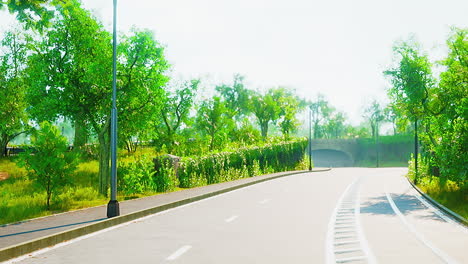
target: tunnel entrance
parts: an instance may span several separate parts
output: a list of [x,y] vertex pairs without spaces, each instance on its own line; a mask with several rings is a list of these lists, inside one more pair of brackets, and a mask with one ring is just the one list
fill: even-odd
[[313,150],[312,153],[312,157],[314,164],[315,167],[350,167],[354,166],[352,158],[344,152],[335,150],[325,149],[320,149],[318,150]]

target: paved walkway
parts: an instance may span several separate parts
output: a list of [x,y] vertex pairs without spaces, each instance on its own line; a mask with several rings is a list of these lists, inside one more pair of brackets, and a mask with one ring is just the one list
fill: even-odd
[[[5,248],[32,240],[59,233],[68,230],[92,224],[106,219],[107,205],[95,207],[89,208],[33,219],[18,223],[0,227],[0,251]],[[272,174],[243,179],[230,182],[216,184],[179,191],[152,196],[133,200],[129,200],[120,202],[120,215],[126,215],[139,211],[159,206],[218,191],[249,183],[266,180],[284,175],[291,174],[291,172],[281,172]],[[314,168],[314,171],[323,171],[323,169],[318,168]]]

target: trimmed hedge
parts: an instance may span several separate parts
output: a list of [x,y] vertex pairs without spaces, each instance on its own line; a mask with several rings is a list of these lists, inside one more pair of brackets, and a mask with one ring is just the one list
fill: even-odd
[[192,158],[182,158],[177,174],[179,179],[179,186],[183,188],[187,188],[204,185],[211,184],[253,176],[264,173],[270,173],[291,170],[303,159],[308,140],[298,140],[300,141],[286,142],[270,145],[266,145],[261,147],[243,148],[233,152],[225,152]]

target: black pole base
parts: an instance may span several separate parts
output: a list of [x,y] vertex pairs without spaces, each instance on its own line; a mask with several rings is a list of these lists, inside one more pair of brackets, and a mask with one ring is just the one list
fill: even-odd
[[110,218],[120,215],[119,204],[117,200],[110,200],[107,207],[107,217]]

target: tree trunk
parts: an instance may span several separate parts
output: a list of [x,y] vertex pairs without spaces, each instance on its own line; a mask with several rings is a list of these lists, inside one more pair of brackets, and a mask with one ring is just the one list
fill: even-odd
[[51,187],[51,178],[49,177],[51,177],[49,174],[47,181],[46,193],[47,197],[47,210],[50,210],[50,206],[51,192],[52,194]]
[[317,139],[318,137],[318,126],[319,128],[318,122],[314,122],[314,139]]
[[82,120],[78,118],[76,118],[74,124],[75,135],[74,136],[74,148],[75,150],[79,150],[83,148],[87,142],[87,134],[86,123]]
[[215,133],[213,132],[211,133],[210,134],[211,139],[210,142],[210,151],[213,151],[214,147]]
[[260,125],[261,129],[261,133],[263,140],[266,140],[268,132],[268,122],[261,122]]
[[108,196],[108,190],[110,183],[110,147],[109,126],[107,123],[103,128],[98,134],[99,148],[99,192],[103,195]]
[[414,162],[415,170],[415,175],[414,184],[418,184],[418,176],[419,178],[418,171],[418,125],[418,120],[416,119],[414,123],[414,137],[415,135],[414,144],[414,154],[415,164]]
[[7,145],[9,141],[9,137],[7,135],[3,134],[2,134],[0,138],[0,156],[7,156]]

